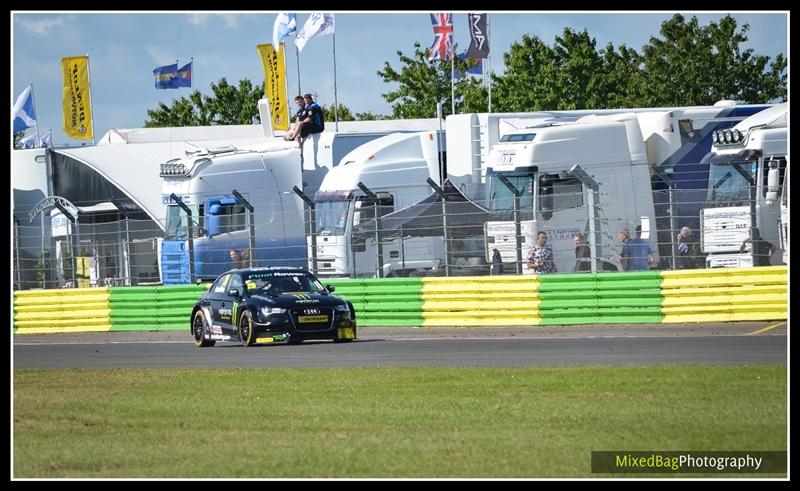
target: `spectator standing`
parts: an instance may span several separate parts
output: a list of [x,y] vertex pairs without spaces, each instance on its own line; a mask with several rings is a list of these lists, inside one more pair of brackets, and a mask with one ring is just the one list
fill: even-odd
[[634,271],[649,270],[650,264],[655,263],[653,251],[648,241],[641,239],[641,226],[636,226],[636,232],[637,236],[634,240],[630,238],[630,231],[627,229],[621,229],[618,234],[619,239],[623,244],[620,257],[623,270],[628,271]]
[[589,245],[585,241],[583,234],[579,233],[574,234],[575,248],[575,258],[576,256],[575,272],[582,272],[591,271],[591,253]]
[[540,274],[556,273],[557,271],[551,246],[546,245],[547,237],[545,231],[541,231],[537,234],[536,245],[530,249],[528,256],[528,268],[535,273]]
[[677,245],[676,250],[677,256],[676,267],[679,269],[686,269],[703,268],[705,262],[698,243],[694,238],[691,230],[688,226],[684,226],[679,232],[677,236]]
[[740,248],[740,252],[744,253],[750,250],[753,257],[753,266],[769,266],[771,257],[774,253],[774,248],[773,244],[765,240],[760,235],[760,230],[756,227],[752,227],[750,231],[750,237],[744,240]]

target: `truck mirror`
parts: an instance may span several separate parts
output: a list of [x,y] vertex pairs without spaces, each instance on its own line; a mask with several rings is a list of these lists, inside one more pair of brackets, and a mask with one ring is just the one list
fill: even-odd
[[767,183],[766,202],[768,206],[772,206],[778,198],[778,193],[780,189],[780,169],[771,162],[767,177]]

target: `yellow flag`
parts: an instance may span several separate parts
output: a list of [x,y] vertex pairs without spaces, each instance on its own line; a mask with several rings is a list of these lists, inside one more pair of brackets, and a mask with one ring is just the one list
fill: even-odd
[[93,130],[88,65],[88,56],[64,57],[61,61],[63,76],[63,102],[64,130],[67,136],[76,139],[85,140],[93,138]]
[[272,125],[275,130],[288,130],[289,124],[288,99],[287,94],[284,44],[280,43],[278,52],[276,52],[271,44],[265,44],[257,45],[257,49],[260,55],[263,65],[265,73],[265,94],[269,101],[270,111],[272,118]]

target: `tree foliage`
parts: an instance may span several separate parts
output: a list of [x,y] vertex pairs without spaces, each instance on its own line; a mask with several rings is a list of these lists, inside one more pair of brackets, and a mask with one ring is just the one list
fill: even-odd
[[192,91],[188,98],[182,97],[173,101],[171,107],[161,102],[156,110],[147,110],[148,118],[144,123],[144,127],[169,127],[223,125],[238,124],[251,124],[254,116],[258,116],[257,104],[259,99],[263,97],[263,85],[254,86],[248,79],[240,80],[238,87],[230,85],[224,77],[216,83],[211,84],[212,96],[203,95],[197,90]]
[[[452,112],[451,81],[451,61],[429,61],[427,57],[427,49],[422,48],[419,42],[415,42],[413,58],[397,51],[400,62],[404,65],[397,71],[388,62],[384,62],[384,69],[377,72],[384,82],[398,84],[398,88],[383,95],[384,99],[392,104],[393,118],[403,119],[436,117],[437,102],[443,102],[443,111],[446,116]],[[480,91],[475,91],[475,82],[464,78],[455,82],[455,90],[457,107],[476,103],[465,99],[465,96],[480,97]],[[455,69],[463,73],[472,66],[472,61],[455,58],[454,63]]]
[[[702,27],[695,16],[688,21],[678,14],[661,24],[660,37],[652,37],[640,51],[624,45],[617,47],[610,43],[600,49],[586,30],[576,31],[566,27],[550,46],[536,36],[524,35],[503,54],[504,70],[502,75],[492,75],[492,110],[502,112],[698,105],[711,105],[722,99],[732,99],[747,103],[785,102],[787,95],[787,61],[782,53],[771,61],[769,56],[757,55],[741,46],[747,41],[747,23],[738,30],[736,20],[730,15]],[[392,106],[394,118],[434,117],[436,101],[446,100],[445,112],[450,113],[450,62],[428,62],[426,51],[416,42],[414,57],[409,57],[398,51],[401,68],[395,69],[387,62],[379,73],[385,82],[398,84],[398,88],[382,95]],[[457,112],[478,112],[487,110],[487,89],[477,80],[470,78],[456,82]],[[457,67],[466,63],[457,59]]]
[[649,43],[643,47],[644,103],[652,106],[675,105],[708,105],[722,99],[730,99],[751,103],[764,103],[775,99],[786,100],[787,90],[785,69],[787,64],[782,54],[777,55],[771,64],[768,56],[754,55],[752,49],[742,49],[741,45],[748,40],[747,33],[749,25],[745,24],[737,31],[737,21],[729,15],[704,27],[700,25],[694,16],[687,22],[682,15],[677,14],[662,24],[659,38],[651,37]]

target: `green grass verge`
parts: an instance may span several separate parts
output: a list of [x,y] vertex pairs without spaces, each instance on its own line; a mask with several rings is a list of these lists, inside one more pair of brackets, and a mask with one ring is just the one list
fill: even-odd
[[787,450],[787,383],[785,366],[663,366],[655,367],[245,369],[111,370],[14,370],[13,477],[601,477],[590,472],[591,450]]

